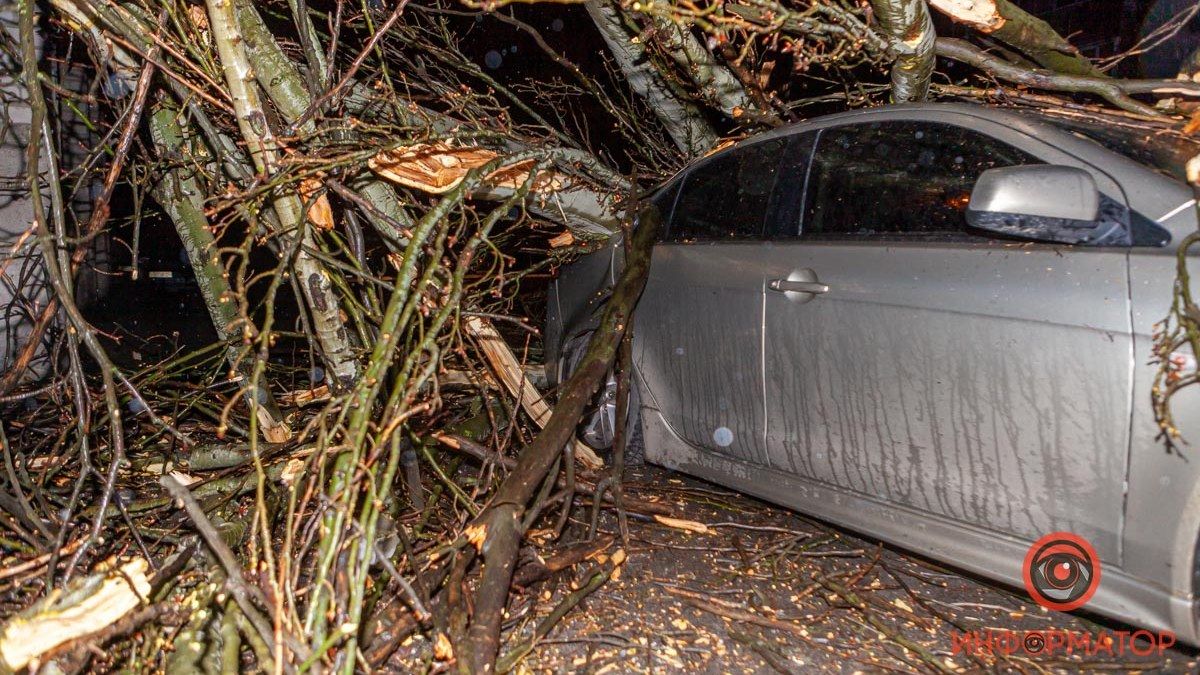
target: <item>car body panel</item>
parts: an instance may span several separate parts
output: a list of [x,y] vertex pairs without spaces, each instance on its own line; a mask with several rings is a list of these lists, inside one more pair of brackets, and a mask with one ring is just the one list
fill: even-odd
[[[1176,424],[1185,442],[1177,452],[1168,452],[1159,436],[1160,432],[1151,404],[1151,392],[1157,368],[1154,353],[1154,337],[1171,306],[1176,257],[1164,250],[1133,250],[1130,256],[1131,296],[1133,300],[1134,369],[1134,405],[1131,429],[1130,489],[1125,522],[1125,566],[1130,572],[1152,578],[1171,578],[1176,588],[1191,581],[1198,568],[1193,557],[1200,523],[1200,387],[1181,389],[1171,402]],[[1189,270],[1193,280],[1200,278],[1200,258],[1189,256]],[[1189,540],[1194,543],[1189,547],[1182,544]],[[1179,354],[1189,354],[1185,347]]]
[[654,318],[637,324],[634,357],[662,411],[681,438],[710,450],[766,466],[761,371],[762,321],[761,244],[735,244],[657,247],[649,278],[636,314]]
[[[1167,453],[1151,408],[1150,390],[1156,371],[1152,350],[1155,324],[1167,316],[1174,282],[1176,246],[1198,224],[1190,188],[1086,139],[1023,114],[962,104],[924,104],[863,110],[821,118],[757,136],[752,141],[874,120],[931,120],[971,127],[1035,153],[1043,162],[1088,168],[1103,193],[1128,205],[1135,216],[1170,233],[1165,245],[1107,249],[1004,242],[973,252],[936,242],[738,243],[762,256],[763,388],[806,349],[838,351],[839,367],[812,359],[834,386],[806,395],[824,400],[825,414],[809,413],[814,420],[836,419],[844,452],[859,452],[880,438],[907,442],[905,425],[921,414],[927,437],[967,453],[945,468],[972,473],[978,495],[942,493],[923,467],[898,474],[882,456],[865,456],[863,474],[805,475],[796,455],[771,451],[771,434],[800,437],[801,425],[772,412],[772,392],[762,392],[768,464],[683,439],[671,423],[670,410],[682,393],[671,391],[655,355],[668,355],[671,345],[648,345],[661,305],[642,305],[634,318],[635,362],[647,459],[809,513],[1018,587],[1028,541],[1043,529],[1061,525],[1092,538],[1105,564],[1101,586],[1086,608],[1137,624],[1175,630],[1181,640],[1197,644],[1195,592],[1200,579],[1197,550],[1200,527],[1200,456],[1188,445]],[[813,324],[829,324],[826,335],[775,316],[765,281],[804,267],[812,267],[831,294],[795,308],[814,311]],[[859,384],[891,381],[933,367],[938,379],[952,379],[946,390],[929,389],[919,405]],[[1200,443],[1200,389],[1192,388],[1174,399],[1175,422],[1186,438]],[[563,306],[588,298],[597,291],[569,268],[554,285]],[[655,248],[652,279],[659,259],[685,257],[674,249],[719,252],[729,245],[662,243]],[[1005,434],[1029,446],[1028,466],[994,451]],[[1038,492],[1054,493],[1033,507],[1046,512],[1031,518],[1013,503]],[[705,326],[724,325],[716,305],[689,313]],[[753,339],[704,330],[709,339],[751,349]],[[616,242],[598,256],[616,270],[620,243]],[[930,274],[954,288],[931,297]],[[825,246],[819,260],[790,248]],[[704,284],[717,285],[723,272],[709,266]],[[855,304],[878,314],[870,321],[852,315]],[[1188,257],[1194,278],[1200,277],[1200,255]],[[768,351],[771,341],[792,342],[774,356]],[[957,356],[963,340],[978,349]],[[1088,457],[1103,442],[1104,458]],[[676,176],[662,191],[669,192],[682,178]],[[729,277],[750,288],[740,272]],[[877,249],[868,256],[855,245]]]
[[853,242],[811,242],[772,246],[760,263],[767,276],[784,277],[796,268],[812,268],[831,291],[803,305],[777,292],[766,297],[766,381],[768,444],[773,467],[810,479],[1002,533],[1024,535],[1030,542],[1051,531],[1072,531],[1090,540],[1104,562],[1120,563],[1120,534],[1129,414],[1131,346],[1125,252],[1106,250],[1064,257],[1048,246],[1025,247],[995,242],[961,245],[898,242],[885,246]]
[[[1022,564],[1029,542],[901,506],[801,479],[789,473],[754,465],[694,447],[676,436],[655,409],[643,399],[643,429],[647,460],[838,524],[855,523],[852,529],[1015,587],[1022,586]],[[1125,573],[1119,568],[1104,567],[1102,582],[1087,607],[1091,610],[1151,628],[1174,630],[1181,641],[1196,644],[1199,638],[1191,615],[1193,604],[1190,597],[1172,593],[1165,587]]]

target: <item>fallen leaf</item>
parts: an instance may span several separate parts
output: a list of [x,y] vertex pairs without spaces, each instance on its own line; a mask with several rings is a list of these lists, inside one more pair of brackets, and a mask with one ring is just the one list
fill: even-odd
[[1200,130],[1200,110],[1197,110],[1191,117],[1183,129],[1183,133],[1189,135],[1193,134],[1198,130]]
[[438,633],[435,639],[433,649],[434,657],[439,661],[449,661],[454,658],[454,654],[452,644],[445,633]]

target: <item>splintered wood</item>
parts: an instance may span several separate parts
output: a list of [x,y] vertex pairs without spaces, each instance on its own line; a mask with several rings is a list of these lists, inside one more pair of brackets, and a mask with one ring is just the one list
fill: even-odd
[[[551,417],[552,411],[550,406],[525,375],[522,365],[496,330],[485,318],[471,316],[465,319],[464,327],[478,342],[493,371],[508,390],[514,395],[520,395],[522,406],[539,427],[544,427]],[[575,458],[581,465],[590,470],[595,470],[603,467],[603,462],[592,449],[577,440],[573,440]]]
[[[367,161],[369,168],[378,175],[395,183],[434,194],[443,194],[457,187],[471,170],[481,167],[498,158],[499,154],[486,148],[453,146],[443,141],[432,143],[422,143],[381,151]],[[495,187],[515,189],[524,184],[536,161],[528,159],[495,170],[487,176],[486,182]],[[533,191],[539,192],[562,189],[564,181],[552,171],[543,171],[534,179]]]
[[116,568],[94,574],[73,584],[66,591],[54,590],[42,601],[8,621],[0,631],[0,670],[10,672],[22,669],[47,652],[69,641],[92,634],[109,626],[137,607],[152,591],[147,575],[148,564],[143,558],[137,558]]
[[930,0],[930,5],[958,22],[964,23],[985,33],[991,33],[1002,27],[1006,22],[994,0]]

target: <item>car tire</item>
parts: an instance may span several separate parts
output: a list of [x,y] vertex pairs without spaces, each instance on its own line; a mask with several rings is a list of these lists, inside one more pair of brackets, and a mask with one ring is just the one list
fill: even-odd
[[[615,374],[610,371],[603,385],[586,409],[577,430],[577,438],[586,445],[599,452],[611,454],[615,423],[616,383]],[[625,453],[625,466],[641,466],[644,462],[644,444],[641,420],[640,391],[635,382],[630,392],[625,431],[626,442]],[[571,340],[565,348],[559,380],[560,385],[567,380],[582,359],[592,335],[590,331]]]
[[627,435],[624,456],[626,467],[645,465],[645,447],[640,400],[640,388],[634,383],[630,383],[634,385],[630,392],[630,402],[626,429]]

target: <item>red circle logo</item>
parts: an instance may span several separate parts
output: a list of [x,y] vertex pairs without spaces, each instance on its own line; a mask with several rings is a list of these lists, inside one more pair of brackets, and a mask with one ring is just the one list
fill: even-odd
[[1042,537],[1030,547],[1025,557],[1023,568],[1023,578],[1026,589],[1036,603],[1049,609],[1060,611],[1070,611],[1080,607],[1090,600],[1098,587],[1101,575],[1101,568],[1098,556],[1090,543],[1085,539],[1069,532],[1055,532]]

